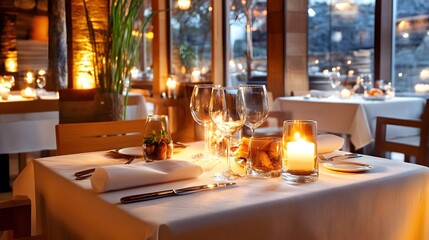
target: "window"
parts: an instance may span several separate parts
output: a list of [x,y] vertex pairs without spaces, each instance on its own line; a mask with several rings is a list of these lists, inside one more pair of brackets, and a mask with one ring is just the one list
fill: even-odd
[[227,86],[237,86],[244,83],[266,83],[267,69],[267,0],[230,0],[228,5],[229,13],[229,38],[227,54],[228,64],[227,66],[228,76]]
[[396,5],[396,22],[395,37],[393,67],[393,73],[394,85],[397,92],[414,92],[417,94],[429,93],[429,2],[426,0],[397,0]]
[[310,89],[315,88],[326,88],[325,83],[328,77],[328,72],[339,71],[343,80],[355,81],[355,76],[367,73],[373,74],[374,62],[374,30],[375,8],[375,0],[357,0],[353,1],[339,0],[309,0],[308,15],[308,72],[310,83]]
[[[140,53],[134,67],[131,71],[133,79],[144,80],[153,80],[152,61],[152,40],[154,36],[153,30],[152,21],[149,21],[146,26],[144,36],[142,36],[141,44],[140,49]],[[142,23],[148,17],[151,12],[151,0],[143,0],[143,8],[145,11],[143,12],[142,21],[137,23],[137,26]]]
[[173,9],[170,22],[171,32],[171,71],[178,77],[180,81],[190,81],[194,82],[211,81],[211,58],[212,50],[211,37],[212,33],[211,26],[212,17],[211,12],[211,1],[207,0],[193,1],[189,8],[185,10],[179,9],[178,0],[172,2]]

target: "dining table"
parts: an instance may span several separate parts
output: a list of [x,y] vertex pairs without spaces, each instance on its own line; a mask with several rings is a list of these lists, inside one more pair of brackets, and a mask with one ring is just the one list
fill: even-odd
[[[32,201],[33,234],[43,234],[49,239],[232,239],[376,239],[380,240],[421,239],[429,239],[429,168],[409,163],[364,155],[360,157],[346,160],[372,167],[360,172],[337,171],[327,167],[326,162],[319,161],[319,178],[316,182],[300,184],[288,182],[281,177],[271,178],[260,178],[244,177],[234,181],[234,186],[205,191],[196,193],[124,204],[119,200],[125,196],[133,195],[219,182],[213,178],[214,174],[224,169],[226,164],[223,156],[208,162],[194,161],[191,156],[203,151],[203,142],[191,142],[187,148],[173,152],[172,159],[163,161],[183,160],[200,166],[203,170],[201,175],[188,179],[126,188],[103,192],[96,191],[92,188],[91,179],[76,180],[73,173],[89,168],[122,165],[125,160],[110,157],[103,151],[49,157],[32,160],[14,182],[14,195],[28,195]],[[237,164],[232,164],[235,172],[244,173],[244,168]],[[136,158],[131,164],[146,164],[142,158]]]
[[[47,91],[37,97],[26,97],[22,95],[20,91],[11,91],[7,100],[0,100],[0,192],[6,192],[11,190],[9,183],[9,154],[17,154],[56,149],[55,125],[59,124],[59,92]],[[144,97],[138,94],[130,93],[136,100],[134,104],[127,107],[127,119],[141,119],[145,118],[147,114]]]
[[[275,99],[271,108],[272,111],[280,111],[290,113],[292,119],[309,119],[317,121],[318,131],[338,134],[347,138],[352,145],[354,150],[361,150],[367,154],[372,155],[376,126],[376,120],[378,116],[409,119],[420,119],[426,102],[424,98],[415,97],[367,98],[357,93],[350,98],[345,99],[331,95],[324,97],[301,96],[281,97]],[[417,129],[397,126],[389,126],[388,138],[411,136],[419,134]],[[351,147],[350,144],[346,145],[348,151]]]

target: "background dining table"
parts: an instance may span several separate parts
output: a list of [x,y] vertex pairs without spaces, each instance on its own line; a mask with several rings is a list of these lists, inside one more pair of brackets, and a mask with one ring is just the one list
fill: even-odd
[[[390,239],[429,239],[429,169],[422,166],[391,160],[366,156],[349,160],[374,166],[368,172],[352,173],[333,171],[326,168],[320,163],[319,168],[320,174],[318,182],[303,184],[291,184],[280,178],[261,179],[255,178],[244,178],[236,181],[237,186],[185,195],[128,204],[120,204],[120,198],[127,195],[212,183],[211,175],[224,168],[224,162],[197,162],[205,170],[201,176],[191,179],[98,193],[91,189],[90,180],[74,180],[74,172],[92,167],[123,164],[122,160],[109,158],[104,151],[59,156],[37,159],[27,166],[14,183],[14,195],[30,195],[33,205],[33,233],[43,233],[50,239]],[[203,142],[196,142],[184,150],[174,153],[173,158],[191,161],[190,156],[201,151],[203,147]],[[242,170],[239,166],[234,165],[235,171]],[[142,160],[136,159],[133,165]]]
[[[56,149],[55,125],[59,124],[59,104],[58,93],[54,92],[47,92],[38,98],[30,98],[22,97],[19,91],[13,91],[7,100],[0,100],[0,192],[10,191],[9,180],[9,154],[33,152]],[[127,119],[144,119],[147,114],[144,97],[130,92],[130,96],[137,96],[137,104],[127,107]],[[24,168],[25,164],[20,163],[20,168]],[[22,161],[25,161],[25,157],[22,157]]]
[[[373,154],[373,147],[371,144],[374,140],[377,115],[378,116],[411,119],[420,119],[425,103],[425,99],[416,97],[400,97],[388,98],[381,100],[366,100],[360,95],[355,95],[348,99],[342,99],[334,96],[322,98],[304,96],[286,97],[280,97],[276,99],[271,107],[272,111],[278,111],[289,112],[293,119],[309,119],[317,121],[317,126],[319,131],[333,133],[347,136],[356,151],[365,147],[364,153],[371,155]],[[410,136],[418,134],[418,130],[395,126],[390,126],[388,138],[403,136]]]

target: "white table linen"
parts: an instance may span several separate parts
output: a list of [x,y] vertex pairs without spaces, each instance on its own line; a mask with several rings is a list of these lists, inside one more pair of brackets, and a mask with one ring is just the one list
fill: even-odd
[[[55,125],[59,124],[59,115],[58,111],[34,112],[29,108],[26,113],[14,113],[10,114],[6,112],[0,112],[0,154],[22,153],[45,150],[56,150]],[[127,106],[126,120],[137,119],[142,119],[146,118],[147,114],[146,104],[143,96],[139,95],[138,103],[137,105]],[[21,97],[20,95],[11,95],[8,101],[4,100],[0,101],[0,104],[7,104],[8,102],[25,101],[33,101],[30,99]],[[53,100],[57,99],[56,95],[48,91],[48,94],[42,97],[42,99]]]
[[[192,194],[124,205],[119,203],[120,198],[127,195],[184,187],[213,182],[209,177],[215,172],[223,168],[223,164],[202,164],[205,172],[199,177],[194,179],[115,191],[99,194],[92,190],[89,180],[75,181],[73,175],[75,171],[98,166],[120,164],[125,162],[117,159],[109,159],[104,152],[94,152],[37,159],[20,175],[14,185],[14,195],[34,191],[33,202],[37,211],[35,232],[42,232],[51,239],[331,239],[375,239],[379,240],[412,239],[429,239],[429,169],[421,166],[390,160],[366,156],[353,160],[375,166],[369,172],[358,174],[335,172],[320,166],[320,179],[313,183],[294,185],[289,184],[281,178],[265,179],[246,178],[236,181],[238,186]],[[175,159],[188,159],[193,154],[202,150],[202,144],[198,143],[175,155]],[[35,181],[35,191],[27,185]]]
[[[282,111],[291,112],[293,119],[312,120],[316,120],[318,125],[318,130],[321,131],[339,134],[345,134],[350,135],[350,140],[356,149],[360,149],[374,141],[377,116],[416,119],[420,118],[425,104],[425,100],[421,98],[403,97],[397,97],[380,101],[371,101],[365,100],[358,96],[348,99],[340,99],[335,97],[323,98],[310,98],[299,96],[297,97],[280,97],[275,100],[272,107],[272,111]],[[388,137],[390,138],[400,136],[408,136],[417,134],[416,130],[400,127],[394,127]]]

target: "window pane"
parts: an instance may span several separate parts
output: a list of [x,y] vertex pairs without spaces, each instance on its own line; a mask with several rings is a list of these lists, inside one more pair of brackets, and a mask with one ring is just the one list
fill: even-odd
[[397,92],[415,92],[420,94],[425,92],[429,94],[429,2],[426,0],[397,0],[395,45],[394,55],[394,85]]
[[310,83],[310,89],[329,89],[331,87],[328,81],[327,73],[333,71],[339,71],[343,80],[349,80],[349,84],[353,84],[357,75],[368,73],[373,74],[374,63],[374,34],[375,0],[358,0],[354,1],[338,0],[309,0],[308,17],[308,71]]
[[266,83],[267,69],[267,27],[266,23],[267,17],[267,0],[231,0],[229,3],[229,49],[227,52],[228,66],[228,80],[227,85],[232,86],[237,86],[246,83]]
[[207,0],[191,1],[192,3],[189,9],[185,10],[181,10],[178,5],[179,0],[174,0],[172,4],[173,8],[170,24],[171,26],[171,50],[172,59],[171,61],[172,73],[178,76],[181,81],[190,81],[194,82],[205,81],[211,81],[211,55],[212,49],[211,38],[212,34],[211,25],[212,18],[211,9],[211,1]]
[[[145,29],[145,33],[142,37],[140,52],[138,59],[135,65],[136,65],[132,72],[134,79],[143,80],[153,80],[152,63],[152,40],[154,36],[152,23],[151,19],[147,24]],[[151,0],[143,0],[143,7],[145,10],[142,17],[143,21],[148,17],[152,10],[151,7]]]

